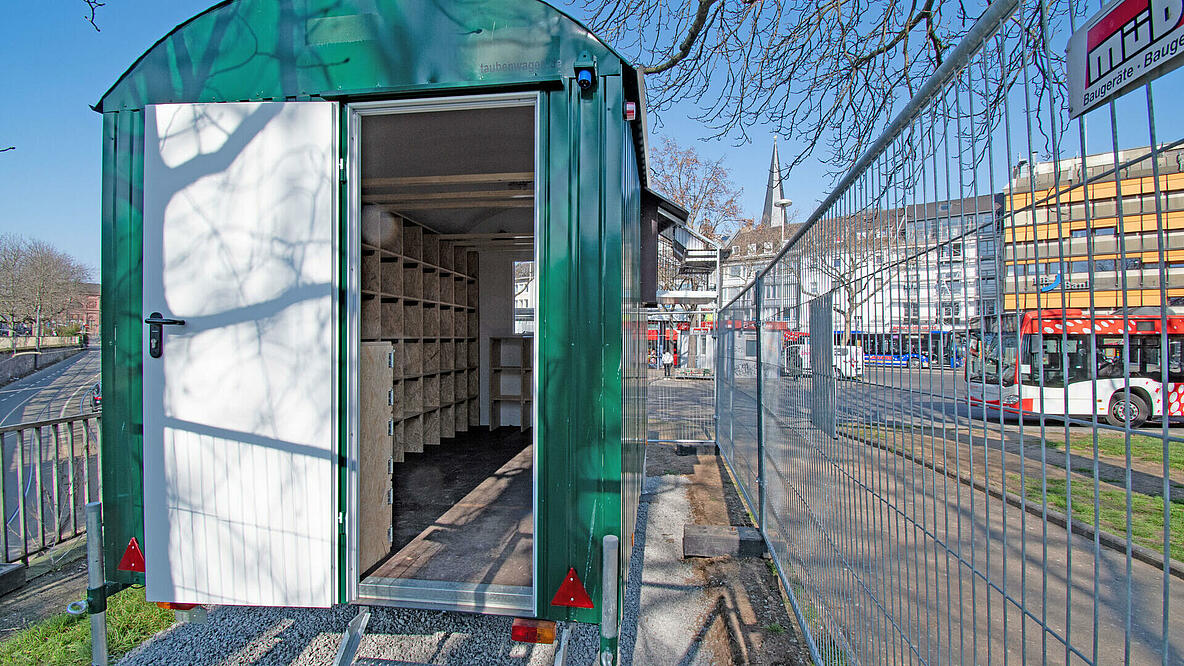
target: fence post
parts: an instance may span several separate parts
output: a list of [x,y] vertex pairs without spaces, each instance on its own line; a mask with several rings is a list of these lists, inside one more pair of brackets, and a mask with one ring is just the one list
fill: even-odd
[[91,662],[93,666],[106,666],[108,662],[106,623],[106,603],[105,574],[103,562],[103,542],[101,520],[101,503],[91,502],[86,504],[87,542],[88,606],[91,628],[92,655]]
[[761,338],[763,330],[763,320],[762,313],[764,276],[759,274],[754,283],[754,300],[756,336],[756,418],[757,474],[758,495],[757,500],[757,517],[758,527],[763,534],[765,528],[765,497],[766,493],[763,418],[763,342]]

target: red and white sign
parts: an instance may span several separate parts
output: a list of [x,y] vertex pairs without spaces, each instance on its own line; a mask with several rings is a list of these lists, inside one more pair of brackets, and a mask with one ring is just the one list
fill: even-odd
[[1073,33],[1068,43],[1067,60],[1071,117],[1076,117],[1089,110],[1177,67],[1184,62],[1179,57],[1184,51],[1184,0],[1116,0]]

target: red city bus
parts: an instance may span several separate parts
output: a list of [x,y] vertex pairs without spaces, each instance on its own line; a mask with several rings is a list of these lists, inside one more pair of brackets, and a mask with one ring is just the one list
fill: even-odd
[[[1088,311],[1078,309],[1030,311],[1021,314],[1017,327],[1014,315],[1004,321],[1003,330],[973,336],[969,346],[966,373],[972,403],[998,407],[1012,413],[1090,418],[1095,413],[1116,427],[1128,422],[1135,428],[1152,418],[1184,416],[1184,317],[1167,308],[1165,331],[1160,308],[1137,308],[1126,311],[1097,311],[1091,320]],[[1164,387],[1161,362],[1166,334],[1168,384]]]

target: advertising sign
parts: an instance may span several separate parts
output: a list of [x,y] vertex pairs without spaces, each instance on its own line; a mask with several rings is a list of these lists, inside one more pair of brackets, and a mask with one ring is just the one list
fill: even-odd
[[1173,69],[1183,63],[1179,56],[1184,52],[1184,0],[1116,0],[1075,31],[1070,38],[1067,50],[1067,61],[1071,117],[1075,117]]

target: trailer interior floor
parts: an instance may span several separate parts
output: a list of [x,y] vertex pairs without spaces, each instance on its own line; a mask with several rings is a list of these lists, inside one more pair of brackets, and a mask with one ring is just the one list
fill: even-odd
[[514,427],[492,430],[480,427],[418,454],[407,454],[406,461],[396,467],[396,493],[394,554],[378,565],[370,574],[377,578],[426,580],[527,587],[531,586],[533,533],[532,502],[533,448],[530,444],[531,432]]

